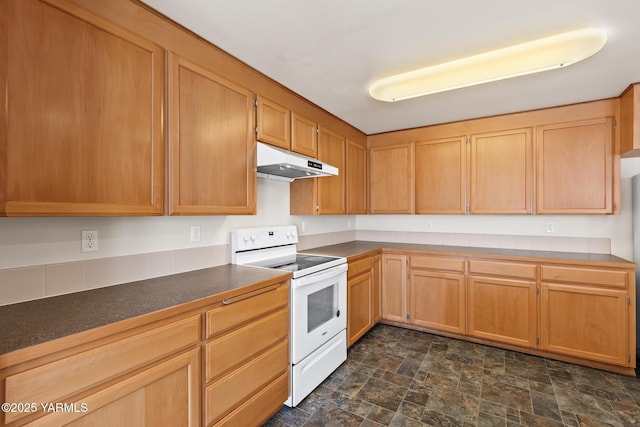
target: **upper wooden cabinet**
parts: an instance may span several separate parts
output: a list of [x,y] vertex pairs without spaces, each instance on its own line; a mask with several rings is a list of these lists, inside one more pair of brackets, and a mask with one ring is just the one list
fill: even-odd
[[537,212],[543,214],[571,213],[576,214],[600,214],[613,213],[613,119],[609,117],[598,119],[540,126],[537,129]]
[[0,214],[29,216],[38,215],[155,215],[163,213],[164,150],[162,125],[163,103],[163,51],[161,47],[106,20],[65,3],[55,7],[37,0],[2,1],[0,8],[0,109]]
[[377,214],[397,214],[414,212],[414,144],[408,143],[370,149],[369,155],[370,179],[370,196],[369,201],[370,213]]
[[469,176],[469,209],[470,213],[484,214],[488,213],[511,214],[524,214],[532,212],[532,188],[533,158],[531,128],[520,129],[472,135],[470,139]]
[[346,146],[346,214],[365,214],[367,211],[367,152],[366,147],[351,140],[347,139]]
[[261,96],[257,96],[256,101],[257,115],[256,113],[257,127],[257,140],[288,150],[291,148],[291,114],[290,110],[280,105]]
[[169,111],[168,115],[169,139],[169,213],[173,215],[186,214],[256,214],[256,144],[254,136],[253,92],[224,79],[204,68],[174,54],[169,54]]
[[620,101],[620,152],[623,157],[635,157],[640,156],[640,84],[635,84],[628,87],[621,96]]
[[315,158],[318,153],[318,135],[319,131],[316,123],[295,113],[291,113],[291,150],[300,154]]
[[345,204],[345,185],[346,155],[345,138],[339,134],[327,129],[320,127],[318,135],[318,153],[317,158],[322,161],[338,168],[339,172],[337,176],[297,179],[290,184],[290,214],[295,215],[334,214],[342,214],[346,213]]
[[416,201],[415,212],[419,214],[435,213],[440,214],[460,214],[466,212],[466,136],[447,138],[429,141],[418,141],[415,146],[415,169],[416,177],[415,181]]

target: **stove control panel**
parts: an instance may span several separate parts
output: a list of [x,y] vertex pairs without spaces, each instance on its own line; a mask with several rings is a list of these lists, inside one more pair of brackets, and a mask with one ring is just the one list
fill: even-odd
[[295,245],[298,241],[297,227],[292,225],[290,226],[262,227],[252,228],[247,228],[234,230],[231,234],[231,245],[232,253],[236,252],[261,249],[286,245]]

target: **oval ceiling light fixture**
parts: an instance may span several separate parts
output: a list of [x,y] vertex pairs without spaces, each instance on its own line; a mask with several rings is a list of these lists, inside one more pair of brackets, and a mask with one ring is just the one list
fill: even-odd
[[377,100],[393,102],[470,86],[567,66],[590,57],[603,47],[607,38],[605,32],[597,29],[585,29],[564,33],[480,54],[425,68],[384,78],[374,82],[369,91],[370,95]]

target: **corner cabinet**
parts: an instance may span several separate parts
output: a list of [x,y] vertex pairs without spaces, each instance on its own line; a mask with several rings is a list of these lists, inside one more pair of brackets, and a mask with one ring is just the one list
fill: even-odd
[[169,215],[242,214],[256,214],[256,143],[254,137],[254,93],[225,79],[206,69],[175,54],[169,54],[168,78],[169,180]]
[[0,216],[48,216],[159,215],[163,213],[164,189],[163,102],[164,64],[163,49],[153,42],[128,31],[115,24],[67,3],[57,2],[55,6],[36,0],[2,1],[0,8],[0,106]]
[[613,117],[599,119],[540,126],[537,129],[537,214],[609,214],[614,212],[613,199],[613,164],[614,160],[613,137]]
[[360,144],[347,138],[346,145],[346,214],[367,214],[367,183],[368,171],[367,158],[368,156],[365,143]]

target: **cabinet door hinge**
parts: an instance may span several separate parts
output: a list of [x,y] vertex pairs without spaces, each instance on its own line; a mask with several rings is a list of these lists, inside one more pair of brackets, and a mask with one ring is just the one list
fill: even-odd
[[614,117],[613,123],[613,127],[616,128],[617,126],[617,121]]
[[631,297],[629,296],[627,296],[627,302],[629,306],[631,303]]
[[470,205],[468,204],[466,205],[465,206],[465,212],[468,213],[470,212]]
[[257,133],[258,135],[258,126],[255,126],[254,130],[256,135]]
[[536,338],[536,345],[539,346],[540,344],[540,338],[538,335]]
[[316,134],[319,134],[319,129],[317,126],[316,128],[315,131],[316,129]]
[[469,136],[467,136],[466,139],[466,144],[469,145],[471,141]]
[[536,294],[539,294],[540,292],[540,288],[538,287],[536,287]]
[[627,361],[630,363],[631,361],[631,355],[629,352],[628,355]]
[[410,313],[406,313],[406,320],[410,320]]
[[256,97],[254,100],[254,106],[257,107],[258,107],[258,100]]

